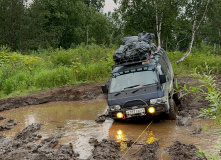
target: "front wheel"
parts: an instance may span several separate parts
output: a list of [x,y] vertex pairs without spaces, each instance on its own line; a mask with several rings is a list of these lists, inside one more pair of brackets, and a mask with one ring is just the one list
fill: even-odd
[[177,112],[178,114],[178,109],[174,100],[175,99],[170,98],[169,101],[169,112],[168,119],[171,120],[176,120]]

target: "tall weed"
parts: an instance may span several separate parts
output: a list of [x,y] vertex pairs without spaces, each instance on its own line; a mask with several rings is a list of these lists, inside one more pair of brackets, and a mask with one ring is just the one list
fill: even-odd
[[[193,75],[198,81],[198,85],[196,86],[186,87],[188,86],[184,85],[183,88],[186,93],[182,95],[184,96],[186,94],[193,94],[196,96],[204,97],[209,103],[209,106],[211,106],[207,109],[201,109],[201,113],[199,117],[210,118],[216,118],[217,124],[220,125],[221,123],[221,91],[217,86],[216,79],[218,79],[214,76],[209,74],[212,72],[208,66],[205,67],[207,71],[206,73],[199,73],[195,72]],[[217,155],[214,153],[210,153],[205,151],[199,150],[198,153],[200,155],[203,157],[208,158],[208,157],[213,160],[217,160],[219,159]],[[217,134],[221,135],[221,130],[220,130],[216,132],[219,133]],[[221,143],[220,144],[217,145],[221,146]],[[220,143],[221,141],[221,139],[220,138]]]

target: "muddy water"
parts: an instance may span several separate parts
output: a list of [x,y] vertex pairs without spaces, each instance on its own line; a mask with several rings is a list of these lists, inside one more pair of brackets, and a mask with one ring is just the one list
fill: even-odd
[[[126,123],[114,122],[111,120],[107,120],[101,124],[95,123],[95,120],[98,114],[102,114],[107,108],[106,101],[102,100],[92,101],[68,102],[56,102],[40,105],[32,106],[1,112],[0,115],[8,119],[0,121],[0,125],[4,123],[9,119],[14,119],[20,123],[11,130],[0,133],[8,137],[13,137],[25,127],[33,123],[40,123],[45,124],[39,132],[44,138],[46,138],[56,133],[62,133],[64,134],[59,143],[67,143],[71,142],[75,148],[73,149],[80,154],[80,158],[85,159],[90,155],[92,148],[88,142],[90,138],[96,138],[99,140],[106,138],[107,139],[113,139],[121,143],[122,156],[127,150],[127,146],[122,142],[129,140],[135,141],[137,138],[151,121],[151,120],[140,123],[134,122]],[[218,137],[212,132],[208,130],[196,135],[191,135],[188,133],[197,128],[204,128],[209,124],[213,122],[212,120],[191,119],[193,125],[189,127],[184,127],[176,126],[175,122],[163,120],[159,121],[154,121],[133,147],[125,156],[126,159],[136,159],[136,153],[140,148],[142,144],[149,143],[159,139],[160,150],[158,152],[158,159],[170,159],[166,152],[165,148],[173,144],[174,141],[179,141],[186,144],[193,144],[200,148],[207,151],[211,151],[212,147],[216,147],[214,144],[218,141]]]

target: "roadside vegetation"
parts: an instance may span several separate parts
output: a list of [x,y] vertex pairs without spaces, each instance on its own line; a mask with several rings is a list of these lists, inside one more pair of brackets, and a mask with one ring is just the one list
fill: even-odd
[[35,51],[28,53],[30,55],[24,55],[20,53],[16,52],[11,52],[4,47],[1,48],[0,55],[0,94],[1,98],[17,95],[25,94],[39,90],[65,85],[72,85],[84,83],[98,82],[102,82],[106,81],[111,71],[111,67],[113,64],[112,59],[112,55],[115,49],[102,47],[96,45],[92,45],[88,46],[80,45],[74,49],[64,50],[65,49],[47,50],[43,50],[36,52]]
[[[9,97],[17,95],[25,94],[39,90],[65,85],[71,85],[95,82],[103,82],[107,81],[112,69],[111,67],[114,63],[112,57],[117,47],[108,47],[95,45],[95,44],[87,46],[83,44],[75,48],[66,50],[61,48],[26,52],[26,55],[18,52],[12,52],[5,47],[2,47],[0,51],[0,94],[1,98]],[[197,71],[202,73],[209,69],[205,66],[209,66],[213,74],[221,74],[221,68],[218,66],[221,62],[221,56],[211,54],[205,46],[201,51],[193,52],[183,63],[175,64],[176,60],[182,56],[183,52],[167,52],[172,62],[175,74],[178,76],[189,76],[197,67]]]
[[[213,125],[221,125],[221,91],[216,82],[217,78],[214,74],[215,73],[220,74],[219,70],[214,68],[207,65],[205,65],[204,70],[200,69],[200,72],[197,72],[198,69],[196,68],[194,73],[190,75],[193,77],[198,81],[197,85],[189,86],[188,87],[185,83],[184,86],[179,86],[178,83],[176,87],[179,91],[181,88],[184,92],[184,93],[181,97],[187,95],[185,94],[190,94],[194,97],[203,97],[208,103],[209,107],[206,109],[203,108],[201,109],[199,117],[202,118],[214,119],[216,120],[214,124]],[[217,153],[211,153],[204,151],[200,149],[197,153],[203,157],[208,158],[209,158],[213,160],[218,160],[219,158]],[[214,132],[220,136],[221,136],[221,128]],[[218,144],[217,144],[220,149],[221,146],[221,137]],[[204,128],[204,130],[211,129],[212,126],[209,126]],[[221,154],[220,150],[218,154],[220,155]],[[213,66],[215,65],[210,65]]]

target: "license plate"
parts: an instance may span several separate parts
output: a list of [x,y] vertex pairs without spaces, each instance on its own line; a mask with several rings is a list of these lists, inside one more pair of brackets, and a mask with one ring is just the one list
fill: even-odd
[[145,113],[145,109],[143,108],[138,109],[130,110],[126,111],[126,114],[129,115],[141,113]]

